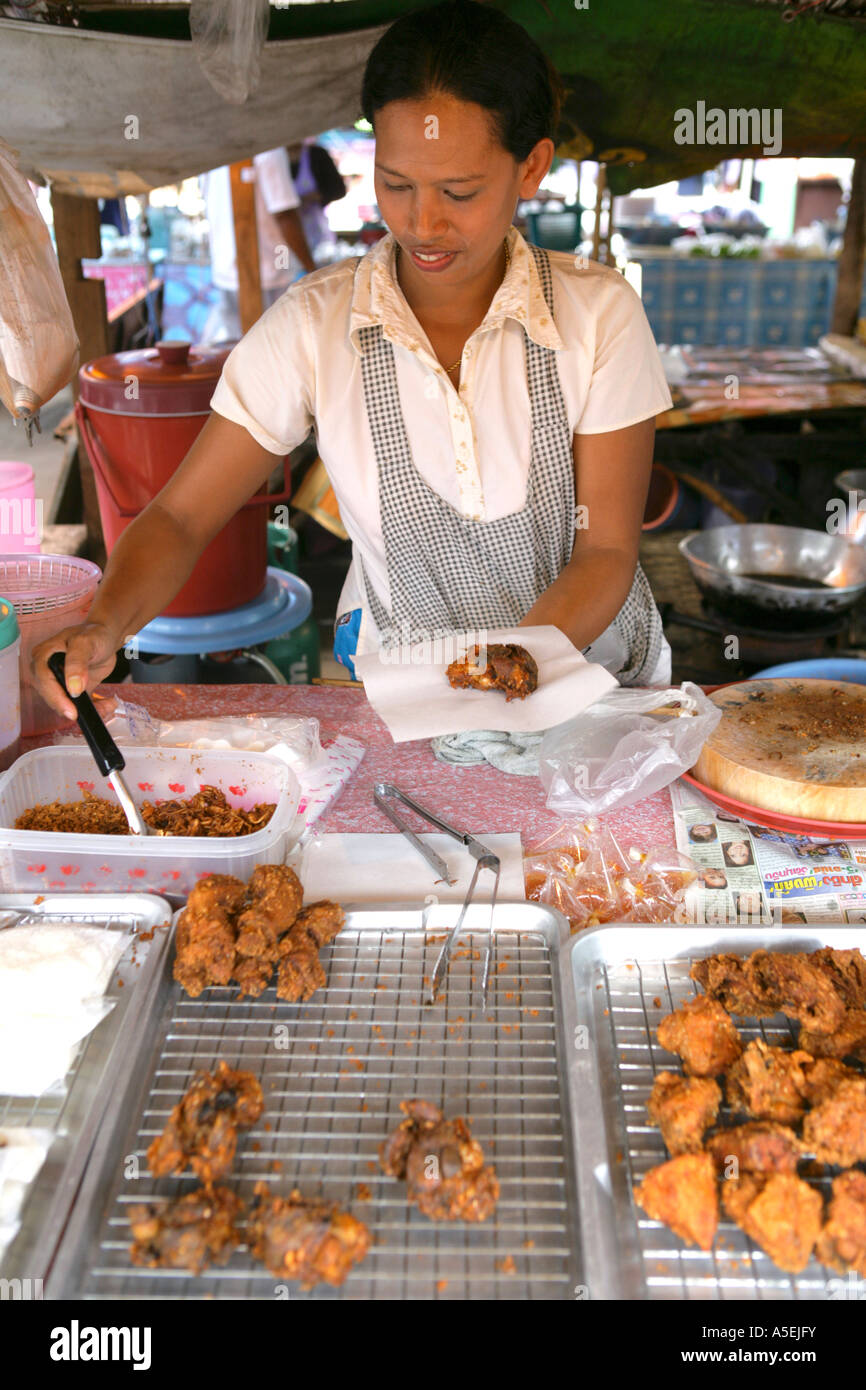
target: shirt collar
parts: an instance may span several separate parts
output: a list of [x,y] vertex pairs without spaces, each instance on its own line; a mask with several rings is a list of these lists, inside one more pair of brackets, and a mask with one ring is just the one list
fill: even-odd
[[[355,277],[350,317],[349,336],[356,351],[360,351],[356,335],[362,327],[381,324],[386,337],[412,350],[422,347],[418,322],[406,301],[395,274],[396,240],[389,232],[359,262]],[[534,257],[521,233],[512,225],[507,235],[511,262],[478,330],[484,332],[499,326],[508,318],[513,318],[523,326],[531,338],[544,348],[563,349],[564,345],[547,305]]]

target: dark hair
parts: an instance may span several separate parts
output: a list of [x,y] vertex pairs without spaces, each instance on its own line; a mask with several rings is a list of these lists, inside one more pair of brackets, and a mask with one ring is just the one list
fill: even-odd
[[361,96],[363,115],[372,126],[376,112],[394,100],[417,100],[440,92],[481,106],[490,114],[498,141],[520,163],[542,138],[556,139],[562,100],[562,84],[555,69],[525,29],[499,11],[470,0],[451,0],[403,16],[391,25],[372,50],[366,63]]

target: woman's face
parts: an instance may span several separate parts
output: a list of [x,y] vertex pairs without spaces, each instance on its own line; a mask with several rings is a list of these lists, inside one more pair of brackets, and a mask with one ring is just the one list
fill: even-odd
[[[430,298],[448,299],[488,271],[511,224],[518,199],[532,197],[551,165],[554,149],[552,140],[541,140],[523,163],[517,163],[495,138],[489,114],[480,106],[444,94],[418,100],[389,102],[375,116],[376,156],[374,182],[380,213],[401,248],[401,279]],[[417,252],[448,253],[444,259],[425,263],[417,257]]]
[[745,842],[731,842],[727,847],[727,856],[729,860],[733,865],[744,866],[750,862],[751,854],[749,845]]

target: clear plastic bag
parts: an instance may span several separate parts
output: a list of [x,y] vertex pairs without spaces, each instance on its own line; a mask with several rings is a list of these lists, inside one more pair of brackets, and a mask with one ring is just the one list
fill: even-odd
[[201,68],[211,85],[225,101],[237,105],[243,104],[258,85],[260,78],[260,55],[267,38],[270,11],[269,0],[191,0],[189,23],[194,52]]
[[22,420],[29,428],[38,421],[40,408],[70,381],[78,366],[78,340],[50,234],[26,178],[18,170],[14,152],[0,140],[0,362],[0,399],[16,420]]
[[621,688],[610,692],[575,718],[545,733],[539,752],[539,776],[547,792],[547,807],[567,816],[590,817],[632,804],[668,785],[695,764],[703,744],[721,719],[721,712],[695,684],[687,683],[664,691]]
[[538,845],[524,853],[525,892],[529,900],[553,905],[568,918],[573,932],[604,923],[679,923],[691,920],[686,895],[690,886],[697,881],[698,865],[671,846],[623,849],[612,832],[591,821],[561,825]]

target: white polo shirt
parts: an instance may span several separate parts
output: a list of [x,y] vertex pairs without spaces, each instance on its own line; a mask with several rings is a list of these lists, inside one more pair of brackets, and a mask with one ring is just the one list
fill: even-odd
[[515,227],[507,234],[512,260],[482,322],[465,345],[459,392],[451,383],[403,295],[394,268],[396,242],[389,233],[367,255],[325,267],[297,282],[268,310],[229,355],[211,402],[213,410],[242,426],[267,450],[281,456],[300,444],[315,425],[319,453],[327,469],[355,555],[340,599],[338,614],[363,608],[358,654],[377,649],[380,637],[367,607],[358,555],[381,602],[390,611],[390,594],[379,510],[377,467],[364,402],[358,329],[378,322],[393,345],[399,394],[412,458],[422,478],[459,512],[475,520],[495,520],[524,506],[529,467],[531,415],[524,352],[524,328],[538,343],[555,349],[566,411],[573,434],[602,434],[655,416],[673,405],[661,363],[640,299],[617,271],[563,252],[549,252],[556,322],[550,316],[532,253]]

